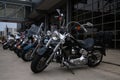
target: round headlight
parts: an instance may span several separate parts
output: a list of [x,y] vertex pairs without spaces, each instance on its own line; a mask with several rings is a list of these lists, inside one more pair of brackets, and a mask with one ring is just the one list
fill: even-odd
[[57,40],[59,39],[55,36],[53,36],[52,38],[53,40]]
[[54,34],[56,33],[52,34],[52,39],[54,40],[58,40],[58,38],[56,34]]

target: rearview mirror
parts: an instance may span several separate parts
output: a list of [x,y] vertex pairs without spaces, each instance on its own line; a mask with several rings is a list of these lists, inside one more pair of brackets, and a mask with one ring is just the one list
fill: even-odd
[[63,12],[61,15],[62,16],[64,16]]
[[56,10],[60,16],[61,13],[60,12],[60,9],[56,9]]
[[93,24],[89,22],[87,22],[86,25],[89,26],[93,26]]

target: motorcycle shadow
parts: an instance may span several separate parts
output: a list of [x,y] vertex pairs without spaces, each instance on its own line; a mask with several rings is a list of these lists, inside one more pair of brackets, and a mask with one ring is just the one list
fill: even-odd
[[[59,75],[63,74],[63,73],[67,75],[68,74],[74,74],[79,71],[85,71],[89,69],[90,68],[86,65],[78,66],[70,67],[69,70],[66,66],[62,67],[58,64],[56,63],[51,63],[44,71],[37,74],[38,76],[39,74],[39,76],[48,74],[51,75],[57,75],[55,74]],[[34,74],[34,73],[33,72],[33,74]],[[36,74],[35,73],[35,75],[36,75]]]

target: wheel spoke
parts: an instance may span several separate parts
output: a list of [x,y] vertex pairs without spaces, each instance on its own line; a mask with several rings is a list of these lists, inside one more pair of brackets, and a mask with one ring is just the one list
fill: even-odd
[[100,65],[100,63],[102,60],[103,55],[102,55],[100,51],[96,50],[97,51],[93,51],[93,53],[91,53],[90,57],[89,55],[89,61],[88,65],[91,66],[97,66],[99,63]]

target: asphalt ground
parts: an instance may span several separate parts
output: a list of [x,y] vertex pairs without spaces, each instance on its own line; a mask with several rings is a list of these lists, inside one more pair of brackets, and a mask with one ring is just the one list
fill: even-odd
[[[60,67],[60,65],[56,63],[51,63],[43,72],[36,74],[31,71],[30,66],[31,63],[29,62],[24,62],[22,59],[18,58],[16,54],[15,53],[8,50],[3,50],[1,46],[0,47],[0,80],[120,80],[120,66],[119,66],[112,64],[104,63],[106,62],[113,61],[115,57],[112,58],[112,61],[111,59],[112,55],[110,56],[108,56],[104,57],[103,61],[106,61],[104,62],[103,62],[98,66],[94,68],[91,68],[87,66],[82,66],[78,68],[74,68],[72,69],[75,74],[72,74],[68,69]],[[111,50],[110,52],[112,52]]]

